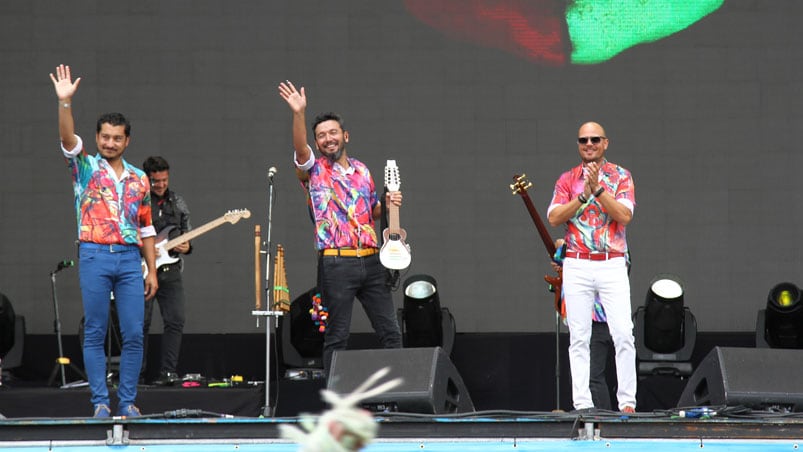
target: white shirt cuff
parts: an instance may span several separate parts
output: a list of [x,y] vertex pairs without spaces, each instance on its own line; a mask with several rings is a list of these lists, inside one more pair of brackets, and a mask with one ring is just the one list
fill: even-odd
[[65,149],[62,143],[60,143],[60,147],[66,159],[67,157],[68,159],[76,157],[81,151],[83,147],[82,139],[78,135],[74,135],[77,141],[77,142],[74,148],[70,150]]

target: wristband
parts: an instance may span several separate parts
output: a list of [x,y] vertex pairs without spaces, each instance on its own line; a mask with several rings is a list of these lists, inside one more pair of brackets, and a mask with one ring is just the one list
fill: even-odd
[[582,193],[576,198],[582,203],[580,204],[585,204],[589,201],[588,200],[585,196],[584,193]]
[[604,191],[604,187],[600,186],[598,190],[593,194],[595,198],[598,198]]
[[63,108],[68,108],[72,105],[68,102],[59,102],[60,106]]

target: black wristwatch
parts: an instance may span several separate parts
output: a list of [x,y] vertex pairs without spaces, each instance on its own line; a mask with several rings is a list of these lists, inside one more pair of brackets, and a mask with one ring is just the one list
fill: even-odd
[[580,193],[577,198],[581,203],[582,204],[586,204],[588,201],[589,200],[585,197],[584,193]]
[[598,198],[604,191],[604,187],[600,186],[598,190],[593,194],[595,198]]

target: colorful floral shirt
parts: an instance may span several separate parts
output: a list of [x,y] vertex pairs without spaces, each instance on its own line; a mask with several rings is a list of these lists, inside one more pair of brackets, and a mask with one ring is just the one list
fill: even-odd
[[[582,211],[568,220],[565,238],[568,250],[580,252],[627,252],[625,226],[613,220],[598,201],[592,197],[590,201],[582,207]],[[635,206],[635,198],[633,181],[629,171],[605,160],[602,165],[599,173],[601,186],[619,202],[628,207],[632,212]],[[584,191],[583,165],[581,164],[561,175],[556,184],[548,211],[551,211],[554,207],[568,203]]]
[[[352,158],[348,159],[350,168],[347,170],[323,157],[318,157],[310,168],[305,170],[309,172],[309,180],[303,182],[308,194],[308,202],[315,227],[315,245],[318,250],[329,248],[374,248],[378,246],[377,236],[374,228],[373,209],[378,202],[374,182],[368,169],[362,162]],[[306,165],[298,165],[303,170]]]
[[123,161],[124,171],[119,181],[112,167],[98,154],[91,156],[84,151],[82,140],[78,137],[78,143],[73,150],[62,149],[72,176],[78,225],[78,237],[80,241],[102,244],[131,244],[142,245],[141,237],[155,236],[155,231],[152,225],[149,182],[144,172]]

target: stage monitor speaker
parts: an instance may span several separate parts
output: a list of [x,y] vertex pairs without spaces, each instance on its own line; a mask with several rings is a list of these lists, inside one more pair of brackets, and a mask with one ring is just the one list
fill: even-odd
[[782,409],[792,411],[803,411],[803,381],[800,377],[803,372],[803,350],[785,349],[715,347],[702,361],[690,378],[678,402],[678,407],[705,406],[743,406],[755,409]]
[[433,414],[447,414],[473,412],[474,407],[463,381],[456,368],[447,355],[440,347],[425,348],[380,349],[362,350],[339,350],[333,355],[327,388],[339,394],[349,394],[375,372],[384,367],[389,367],[390,371],[383,381],[398,377],[403,378],[403,383],[390,391],[362,401],[362,407],[374,412],[399,412]]

